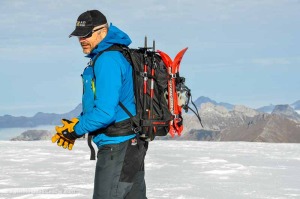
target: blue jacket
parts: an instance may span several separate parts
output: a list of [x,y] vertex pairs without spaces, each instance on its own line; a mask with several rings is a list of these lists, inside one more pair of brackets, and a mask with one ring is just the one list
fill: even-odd
[[[75,132],[80,135],[97,130],[101,128],[104,128],[115,122],[121,121],[130,118],[118,104],[121,101],[129,111],[134,115],[136,114],[136,110],[134,100],[134,96],[132,72],[132,68],[124,56],[119,51],[106,51],[96,61],[93,70],[92,66],[87,66],[82,74],[83,82],[83,88],[82,105],[83,109],[82,114],[78,117],[79,121],[74,128]],[[108,32],[106,36],[87,57],[94,59],[99,52],[106,49],[114,44],[120,44],[128,46],[131,42],[131,41],[127,34],[111,24]],[[93,140],[97,146],[120,143],[130,139],[136,135],[112,137],[106,136],[105,134],[101,134],[93,138]]]

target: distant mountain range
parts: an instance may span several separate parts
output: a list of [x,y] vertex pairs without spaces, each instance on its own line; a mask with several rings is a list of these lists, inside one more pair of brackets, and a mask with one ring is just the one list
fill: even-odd
[[[272,113],[262,113],[256,110],[243,106],[234,106],[233,110],[229,110],[222,106],[216,105],[209,102],[201,105],[200,111],[199,112],[201,116],[204,128],[201,127],[196,117],[190,114],[184,115],[184,131],[180,137],[175,137],[176,140],[193,140],[216,141],[239,141],[262,142],[269,142],[300,143],[300,115],[292,109],[292,107],[288,105],[276,105]],[[158,139],[174,139],[169,136]]]
[[228,110],[232,110],[234,106],[235,105],[233,105],[229,103],[221,102],[219,103],[207,97],[203,96],[200,97],[194,102],[196,106],[200,108],[201,106],[201,104],[207,103],[209,102],[215,105],[223,106],[224,107],[228,109]]
[[81,112],[82,107],[80,103],[75,109],[67,113],[62,114],[50,113],[45,113],[39,112],[32,117],[28,117],[22,116],[17,117],[9,115],[0,116],[0,128],[5,128],[26,127],[34,127],[42,125],[56,125],[61,123],[61,119],[64,118],[72,118],[78,116]]
[[234,105],[227,103],[219,103],[206,97],[200,97],[195,102],[198,108],[204,127],[203,129],[193,114],[184,114],[184,131],[180,137],[171,138],[170,136],[158,138],[162,139],[193,140],[218,141],[245,141],[258,142],[256,141],[265,142],[293,142],[300,143],[300,121],[299,108],[300,100],[290,105],[274,105],[262,107],[258,109],[253,109],[240,105]]
[[296,110],[300,110],[300,100],[297,101],[292,104],[291,103],[291,107],[295,109]]
[[[202,103],[203,104],[209,102],[215,105],[222,106],[229,110],[233,110],[233,109],[235,105],[229,103],[223,102],[216,102],[216,101],[204,96],[200,96],[202,97],[197,98],[196,102],[195,100],[194,102],[197,107],[200,108]],[[275,105],[271,104],[271,105],[264,106],[256,109],[257,111],[265,113],[272,113],[272,112],[277,105]],[[288,105],[293,108],[295,111],[299,111],[300,113],[300,100],[297,101],[291,104]],[[281,105],[280,103],[279,105]]]
[[52,132],[45,130],[27,130],[20,135],[16,137],[11,139],[11,141],[29,141],[44,140],[48,139],[49,141],[52,136],[53,136],[53,132]]
[[[270,113],[274,110],[277,105],[275,105],[271,104],[271,105],[261,107],[257,109],[257,110],[261,112]],[[288,104],[290,107],[296,111],[299,111],[300,113],[300,100],[297,101],[291,104]]]
[[[175,139],[182,140],[197,140],[220,141],[250,141],[273,142],[295,142],[300,143],[300,116],[297,112],[300,107],[300,100],[290,105],[274,105],[262,107],[256,110],[245,106],[221,102],[219,103],[207,97],[199,97],[195,102],[196,106],[198,107],[204,128],[201,127],[196,116],[192,114],[184,114],[184,130],[181,137],[176,136]],[[8,115],[0,116],[0,128],[25,127],[33,127],[41,125],[59,125],[62,118],[70,118],[78,116],[81,112],[81,105],[78,105],[75,109],[67,113],[62,114],[48,113],[38,113],[32,117],[16,117]],[[18,137],[17,139],[28,138],[29,135]],[[158,138],[159,139],[171,139],[167,136]],[[34,139],[39,139],[34,136],[33,135]]]

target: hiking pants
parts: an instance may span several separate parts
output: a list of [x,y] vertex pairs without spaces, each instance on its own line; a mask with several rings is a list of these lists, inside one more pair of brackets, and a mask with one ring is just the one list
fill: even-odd
[[138,138],[134,138],[120,144],[106,145],[99,148],[97,156],[97,160],[94,183],[94,190],[93,199],[146,199],[146,188],[144,176],[145,176],[144,167],[144,160],[148,146],[148,142],[143,141]]

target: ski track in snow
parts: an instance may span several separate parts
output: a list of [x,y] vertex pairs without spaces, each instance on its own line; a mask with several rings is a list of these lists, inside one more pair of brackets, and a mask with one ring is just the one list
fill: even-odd
[[[213,142],[177,141],[155,141],[150,143],[149,149],[146,158],[146,173],[147,195],[149,199],[167,198],[178,199],[293,199],[300,198],[300,144],[292,144],[253,143],[241,142]],[[65,150],[47,141],[18,142],[0,141],[0,199],[55,199],[72,198],[81,199],[92,198],[95,162],[88,159],[90,154],[86,141],[77,141],[72,151]]]

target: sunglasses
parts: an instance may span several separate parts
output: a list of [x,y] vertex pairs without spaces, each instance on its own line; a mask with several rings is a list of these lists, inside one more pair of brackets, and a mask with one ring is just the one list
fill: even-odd
[[85,36],[79,37],[81,38],[85,38],[83,39],[90,38],[93,34],[93,33],[104,28],[105,27],[103,27],[93,30]]

